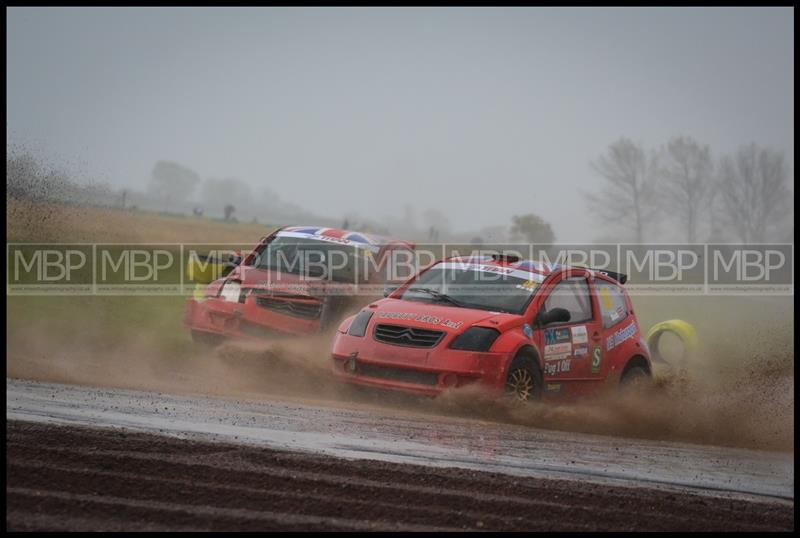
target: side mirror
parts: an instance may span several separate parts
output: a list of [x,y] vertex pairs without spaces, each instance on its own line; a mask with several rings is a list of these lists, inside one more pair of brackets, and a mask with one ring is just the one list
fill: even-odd
[[225,269],[231,270],[242,263],[242,257],[240,253],[236,252],[231,252],[228,256],[224,263]]
[[569,311],[563,308],[558,307],[548,311],[541,310],[537,317],[536,324],[538,326],[545,326],[554,323],[570,321],[571,316]]
[[400,287],[398,286],[385,286],[383,291],[383,295],[384,297],[388,297],[390,295]]

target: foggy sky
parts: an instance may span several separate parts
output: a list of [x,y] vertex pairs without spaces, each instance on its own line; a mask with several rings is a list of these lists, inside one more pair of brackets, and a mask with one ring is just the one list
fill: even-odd
[[403,214],[403,205],[441,208],[461,230],[508,223],[513,213],[535,212],[551,222],[560,241],[584,241],[596,234],[578,189],[594,189],[600,181],[587,164],[622,135],[653,148],[682,133],[710,145],[716,157],[752,141],[784,151],[793,175],[794,58],[793,9],[689,9],[488,9],[310,8],[288,9],[11,9],[7,11],[7,138],[59,159],[82,162],[90,174],[114,184],[143,188],[157,159],[175,160],[206,177],[236,177],[266,187],[318,214],[335,217],[349,211],[370,217]]

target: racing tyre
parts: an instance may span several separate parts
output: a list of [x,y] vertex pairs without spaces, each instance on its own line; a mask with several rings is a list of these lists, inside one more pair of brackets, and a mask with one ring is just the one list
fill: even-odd
[[192,330],[191,333],[192,340],[197,343],[210,347],[216,347],[220,345],[224,340],[223,336],[212,333],[201,331]]
[[323,300],[320,312],[320,330],[323,332],[327,330],[334,321],[335,313],[334,297],[330,296],[326,296]]
[[640,387],[650,382],[650,375],[645,368],[638,366],[633,366],[625,370],[620,380],[620,383],[623,388],[634,387]]
[[333,327],[336,327],[343,320],[343,313],[346,306],[346,300],[344,297],[332,296],[326,296],[322,304],[320,316],[320,330],[323,332]]
[[523,402],[540,400],[543,392],[543,380],[541,371],[533,358],[525,355],[518,355],[512,362],[509,368],[505,386],[505,394],[513,400]]

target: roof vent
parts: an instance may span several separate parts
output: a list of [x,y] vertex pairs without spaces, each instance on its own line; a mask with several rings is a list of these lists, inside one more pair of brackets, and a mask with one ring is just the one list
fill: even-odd
[[519,256],[507,254],[492,254],[492,259],[495,261],[503,261],[507,263],[515,263],[521,260]]

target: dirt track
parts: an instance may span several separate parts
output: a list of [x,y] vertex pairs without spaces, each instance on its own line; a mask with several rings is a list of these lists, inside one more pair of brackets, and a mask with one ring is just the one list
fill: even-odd
[[783,503],[755,502],[561,480],[526,478],[460,469],[442,469],[373,461],[356,461],[231,444],[190,441],[159,436],[11,421],[7,425],[7,530],[544,530],[790,530],[794,527],[793,506]]
[[268,397],[240,399],[75,386],[7,379],[7,420],[15,420],[98,427],[160,434],[205,441],[217,441],[344,457],[440,467],[458,467],[525,477],[574,479],[614,485],[640,486],[745,499],[794,500],[793,454],[660,441],[629,439],[539,429],[472,419],[421,414],[384,403],[379,406],[359,404],[345,406],[322,402],[316,404]]

